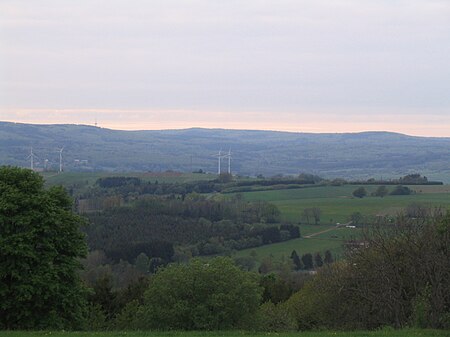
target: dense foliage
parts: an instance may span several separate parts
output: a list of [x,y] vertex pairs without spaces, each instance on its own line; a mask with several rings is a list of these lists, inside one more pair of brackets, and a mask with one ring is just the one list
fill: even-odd
[[318,327],[353,329],[371,329],[387,325],[399,328],[410,325],[437,328],[450,328],[450,214],[443,219],[428,219],[419,221],[403,218],[398,219],[398,223],[394,225],[381,224],[373,228],[367,236],[363,247],[351,251],[346,261],[321,269],[316,277],[288,301],[291,313],[295,316],[301,329],[313,329]]
[[231,259],[225,258],[216,258],[208,261],[194,260],[185,265],[173,264],[162,270],[156,274],[144,296],[145,300],[139,316],[141,325],[147,328],[195,330],[203,329],[212,330],[227,329],[240,327],[257,311],[261,297],[261,290],[258,284],[257,275],[243,271],[234,265]]
[[258,246],[300,237],[298,226],[290,224],[278,224],[280,213],[275,206],[266,202],[247,202],[239,198],[219,199],[212,199],[197,195],[189,195],[183,199],[170,197],[147,197],[127,206],[109,209],[104,211],[86,214],[92,224],[86,229],[90,248],[104,250],[109,257],[116,261],[122,259],[131,262],[142,252],[149,257],[160,257],[168,262],[173,254],[173,245],[180,245],[189,246],[190,255],[209,255]]
[[57,187],[44,191],[42,178],[36,173],[25,169],[6,167],[0,167],[0,329],[59,328],[79,328],[84,318],[85,304],[84,290],[78,275],[79,263],[78,259],[86,254],[86,245],[84,236],[80,230],[81,219],[72,213],[71,202],[63,189]]
[[[195,192],[221,189],[232,182],[230,175],[221,175],[218,180],[187,184],[149,183],[134,177],[113,177],[99,179],[94,187],[76,195],[85,199],[78,200],[78,209],[88,217],[90,224],[85,230],[91,250],[82,263],[85,269],[79,274],[79,260],[86,252],[85,238],[80,231],[81,219],[72,213],[72,205],[63,188],[44,189],[42,179],[32,171],[8,167],[0,169],[0,329],[56,328],[101,330],[106,329],[174,329],[197,330],[238,329],[273,331],[320,329],[375,329],[383,326],[402,327],[406,326],[450,328],[450,215],[416,202],[408,205],[400,217],[382,219],[373,227],[361,212],[351,214],[352,225],[365,227],[365,236],[346,242],[346,259],[335,262],[332,252],[302,251],[292,250],[290,257],[275,258],[269,255],[259,259],[255,250],[248,256],[229,258],[209,256],[217,254],[233,254],[234,250],[274,243],[300,237],[299,225],[280,222],[280,210],[268,202],[248,202],[239,193],[233,196],[217,194],[202,195]],[[320,224],[322,210],[312,205],[302,211],[301,216],[307,223]],[[408,194],[412,191],[403,185],[387,188],[381,184],[372,196],[384,197],[389,193]],[[427,182],[419,174],[403,177],[402,182]],[[316,183],[316,176],[303,175],[292,181],[293,185],[302,179]],[[289,181],[280,177],[271,180],[276,184]],[[254,188],[253,183],[244,184],[238,188]],[[90,289],[86,291],[78,275]]]

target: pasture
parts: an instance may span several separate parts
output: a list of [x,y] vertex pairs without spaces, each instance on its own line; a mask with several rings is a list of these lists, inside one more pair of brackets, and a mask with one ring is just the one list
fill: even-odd
[[450,331],[438,330],[410,329],[399,330],[389,329],[383,329],[375,331],[354,331],[350,332],[334,331],[298,332],[289,332],[284,333],[268,332],[229,331],[215,331],[191,332],[179,331],[157,332],[143,332],[125,331],[119,332],[115,331],[105,332],[83,332],[49,331],[0,331],[0,337],[41,337],[45,336],[58,337],[151,337],[262,337],[266,336],[289,337],[347,337],[450,337]]
[[[410,188],[416,191],[416,194],[401,196],[372,197],[356,198],[352,196],[352,192],[359,186],[355,185],[345,185],[343,186],[325,186],[283,190],[270,191],[248,192],[242,194],[246,200],[253,201],[258,200],[262,200],[270,202],[276,205],[281,211],[283,220],[299,223],[305,220],[302,217],[302,213],[305,208],[311,208],[316,207],[321,209],[321,224],[328,224],[345,223],[349,221],[352,213],[359,212],[364,215],[370,216],[385,215],[394,215],[413,202],[426,205],[446,208],[450,207],[450,185],[434,186],[410,186]],[[372,185],[366,185],[365,188],[369,195],[376,190],[378,186]],[[388,186],[389,191],[393,189],[393,186]]]
[[41,172],[41,174],[44,178],[47,185],[51,186],[56,185],[62,185],[66,187],[73,185],[84,185],[89,186],[95,184],[96,180],[100,178],[111,177],[136,177],[141,179],[144,181],[155,182],[156,180],[160,183],[184,183],[205,180],[212,180],[217,178],[217,175],[213,174],[187,173],[173,172],[167,171],[169,172],[64,172],[60,173],[56,172]]
[[[411,203],[416,203],[450,209],[450,185],[432,186],[410,186],[417,194],[402,196],[371,197],[357,198],[353,197],[352,192],[359,186],[355,185],[345,185],[343,186],[325,186],[283,190],[248,192],[242,194],[245,200],[253,201],[262,200],[275,204],[281,211],[282,220],[300,223],[301,238],[239,251],[235,255],[239,257],[254,255],[259,263],[267,256],[272,256],[276,259],[287,258],[294,249],[300,254],[321,252],[322,256],[325,250],[330,250],[337,260],[342,256],[343,249],[342,242],[360,237],[362,230],[357,228],[337,228],[336,223],[346,223],[350,221],[351,214],[357,212],[367,216],[388,215],[395,215]],[[304,208],[320,207],[321,213],[320,225],[312,225],[304,224],[305,220],[302,215]],[[377,185],[366,185],[365,187],[369,195],[377,189]],[[388,190],[392,190],[394,186],[388,186]],[[313,233],[321,233],[310,237]]]
[[243,257],[253,255],[258,262],[262,262],[263,258],[270,256],[277,260],[285,258],[289,258],[292,251],[296,250],[299,255],[307,253],[315,253],[320,252],[323,258],[325,250],[330,250],[335,260],[341,258],[343,251],[343,243],[350,239],[358,238],[361,234],[361,229],[355,229],[342,227],[338,228],[331,226],[300,225],[300,229],[303,237],[296,239],[286,241],[243,250],[236,252],[236,257]]

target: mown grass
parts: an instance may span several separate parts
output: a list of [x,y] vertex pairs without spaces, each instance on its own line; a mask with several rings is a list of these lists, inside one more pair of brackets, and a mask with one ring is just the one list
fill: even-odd
[[129,331],[117,332],[67,332],[45,331],[34,332],[12,331],[0,331],[0,337],[41,337],[45,336],[60,337],[88,337],[92,336],[101,337],[171,337],[205,337],[209,336],[214,337],[239,337],[243,336],[254,337],[272,336],[283,337],[374,337],[450,337],[450,332],[442,330],[424,330],[408,329],[402,330],[383,329],[376,331],[355,331],[351,332],[331,331],[304,332],[286,333],[262,332],[258,333],[241,331],[197,332],[185,332],[181,331],[161,332],[133,332]]

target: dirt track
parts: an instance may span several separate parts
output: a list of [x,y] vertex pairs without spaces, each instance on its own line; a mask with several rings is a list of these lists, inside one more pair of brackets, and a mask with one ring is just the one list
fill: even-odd
[[334,227],[324,230],[319,232],[313,233],[309,235],[304,236],[303,238],[309,238],[328,232],[337,229],[342,228],[346,228],[344,227],[351,224],[351,220],[350,222]]

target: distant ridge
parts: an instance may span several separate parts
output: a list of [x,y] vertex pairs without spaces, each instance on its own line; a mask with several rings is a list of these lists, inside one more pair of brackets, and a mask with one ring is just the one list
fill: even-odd
[[57,149],[64,146],[64,165],[67,170],[79,171],[96,170],[119,171],[163,171],[167,170],[188,171],[200,169],[214,173],[217,169],[217,160],[211,156],[221,150],[228,151],[230,147],[233,155],[232,166],[233,172],[244,175],[254,175],[297,174],[301,172],[315,173],[327,177],[363,178],[383,175],[395,177],[409,173],[419,172],[435,179],[450,181],[450,138],[422,137],[382,131],[374,131],[355,133],[305,133],[257,130],[235,130],[194,128],[175,130],[155,130],[127,131],[107,129],[93,126],[64,124],[58,125],[42,125],[5,122],[0,122],[0,164],[7,165],[29,166],[27,159],[31,145],[38,158],[36,168],[43,168],[45,159],[49,168],[54,168],[58,160]]

